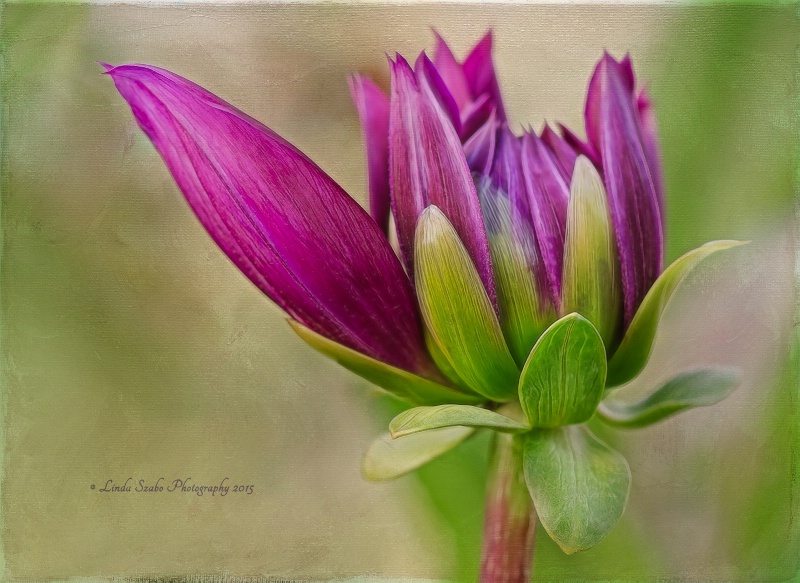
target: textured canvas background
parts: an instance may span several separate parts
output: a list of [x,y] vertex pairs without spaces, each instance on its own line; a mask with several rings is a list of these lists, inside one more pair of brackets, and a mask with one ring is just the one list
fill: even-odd
[[[168,7],[6,4],[3,8],[2,374],[4,415],[3,544],[7,578],[37,580],[74,577],[261,576],[308,578],[370,576],[474,579],[479,544],[485,440],[478,440],[414,475],[390,484],[371,485],[360,478],[360,456],[390,416],[392,406],[373,395],[368,386],[301,344],[281,315],[218,251],[187,208],[160,160],[95,61],[152,63],[190,77],[270,126],[301,148],[361,201],[365,190],[361,139],[344,76],[357,69],[388,85],[384,51],[413,55],[432,44],[431,26],[447,37],[460,55],[492,25],[500,78],[512,120],[539,128],[545,118],[580,128],[585,85],[604,47],[618,56],[630,50],[639,76],[651,87],[661,124],[668,189],[669,260],[714,237],[753,239],[753,244],[699,270],[670,309],[655,359],[634,392],[693,363],[729,363],[742,367],[745,382],[733,397],[718,407],[693,412],[639,433],[604,433],[630,460],[635,482],[626,516],[607,541],[587,553],[567,558],[540,532],[536,574],[543,581],[580,580],[785,581],[798,571],[797,471],[793,456],[798,420],[795,370],[787,367],[795,301],[793,230],[797,127],[796,7],[764,7],[431,5],[419,6],[316,5]],[[198,483],[253,484],[253,495],[119,494],[98,492],[108,479],[129,479],[192,479]]]

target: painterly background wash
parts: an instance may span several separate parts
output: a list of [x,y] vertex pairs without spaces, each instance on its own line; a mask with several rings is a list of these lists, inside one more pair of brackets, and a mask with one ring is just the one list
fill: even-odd
[[[499,73],[512,119],[539,127],[544,118],[580,127],[585,85],[603,46],[620,56],[628,49],[655,99],[662,134],[668,193],[668,260],[712,238],[751,238],[754,243],[698,270],[668,312],[652,365],[630,393],[697,362],[736,364],[745,372],[741,389],[719,407],[697,410],[637,434],[602,432],[631,462],[635,480],[626,516],[608,539],[589,552],[566,558],[542,532],[535,571],[540,580],[786,581],[798,571],[798,403],[793,270],[798,127],[797,8],[793,6],[411,6],[325,5],[160,7],[6,4],[3,8],[2,370],[4,415],[3,546],[8,578],[216,575],[330,578],[366,575],[474,580],[478,560],[486,438],[479,438],[414,475],[390,484],[370,485],[359,477],[360,455],[397,406],[375,395],[367,385],[301,344],[278,312],[219,252],[192,216],[161,162],[95,60],[163,65],[204,85],[284,134],[362,201],[365,187],[361,139],[344,76],[352,70],[365,71],[387,84],[385,50],[409,54],[432,45],[433,26],[462,53],[490,26],[494,27]],[[227,476],[232,483],[254,484],[255,494],[211,498],[185,494],[103,494],[89,487],[107,480],[181,478],[212,484]]]

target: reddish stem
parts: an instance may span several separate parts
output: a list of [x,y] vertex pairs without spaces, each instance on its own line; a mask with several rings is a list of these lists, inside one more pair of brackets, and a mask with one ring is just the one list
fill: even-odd
[[533,548],[536,520],[536,514],[523,476],[521,446],[521,438],[510,435],[497,433],[493,441],[487,490],[480,583],[530,583],[533,559]]

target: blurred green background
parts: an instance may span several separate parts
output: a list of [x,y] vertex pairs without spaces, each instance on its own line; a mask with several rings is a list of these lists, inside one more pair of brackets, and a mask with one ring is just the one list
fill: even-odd
[[[361,202],[366,192],[361,137],[344,76],[357,69],[388,85],[384,52],[413,55],[432,44],[432,26],[462,55],[491,26],[495,32],[495,54],[510,116],[517,124],[559,120],[579,130],[586,82],[604,47],[619,56],[630,50],[640,81],[650,87],[660,124],[668,194],[668,259],[716,238],[752,239],[754,244],[697,271],[671,306],[646,375],[625,391],[645,392],[655,381],[697,364],[734,364],[743,370],[744,383],[729,400],[636,433],[597,431],[627,455],[635,481],[624,519],[607,540],[588,552],[567,558],[539,531],[534,577],[543,581],[790,581],[800,569],[798,521],[798,384],[796,268],[798,156],[797,6],[671,5],[181,5],[156,7],[113,5],[5,4],[2,9],[2,370],[4,419],[3,544],[7,578],[38,580],[73,577],[262,576],[324,579],[355,576],[475,579],[480,542],[487,439],[481,436],[416,473],[390,484],[368,484],[360,478],[360,457],[373,437],[384,428],[397,406],[302,344],[285,324],[282,316],[219,252],[190,213],[159,158],[95,61],[152,63],[170,69],[211,89],[294,142]],[[130,478],[254,484],[255,494],[212,498],[173,494],[103,494],[90,487]]]

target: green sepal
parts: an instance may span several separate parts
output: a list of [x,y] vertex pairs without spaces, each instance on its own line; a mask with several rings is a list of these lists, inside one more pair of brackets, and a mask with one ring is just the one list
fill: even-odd
[[622,295],[619,262],[606,192],[599,174],[591,162],[585,156],[579,156],[575,163],[567,214],[563,272],[562,303],[564,313],[577,312],[589,320],[597,329],[606,347],[612,347],[621,324]]
[[505,342],[495,311],[469,255],[455,230],[442,212],[436,206],[430,206],[420,215],[415,234],[415,280],[421,311],[427,327],[444,356],[461,379],[477,392],[494,401],[508,401],[515,397],[519,372]]
[[366,454],[363,463],[362,471],[365,478],[372,481],[381,481],[397,478],[418,468],[454,448],[472,434],[476,430],[468,427],[448,427],[405,436],[393,440],[389,433],[383,434],[373,441]]
[[674,292],[689,273],[704,259],[715,252],[746,244],[746,242],[724,240],[711,242],[685,254],[672,263],[659,277],[646,295],[638,309],[620,345],[609,361],[607,385],[609,388],[625,384],[640,374],[649,358],[660,317]]
[[401,399],[416,405],[434,405],[450,403],[475,404],[485,400],[477,395],[467,394],[374,359],[331,340],[313,331],[294,320],[288,319],[289,323],[298,336],[315,349],[334,360],[345,368]]
[[581,315],[572,313],[562,318],[547,329],[534,346],[521,374],[519,388],[520,403],[532,427],[545,427],[552,428],[586,421],[593,415],[602,397],[606,379],[606,353],[601,337],[592,324]]
[[688,409],[713,405],[727,397],[740,381],[740,375],[734,370],[701,370],[687,372],[673,378],[649,396],[637,402],[628,404],[615,400],[608,400],[601,403],[597,411],[598,418],[610,425],[620,428],[630,429],[643,427],[657,422]]
[[512,213],[511,203],[503,193],[495,192],[487,179],[477,186],[487,234],[496,288],[501,327],[511,353],[518,366],[523,366],[531,349],[544,330],[556,319],[555,309],[550,300],[544,279],[533,267],[542,261],[536,249],[535,235],[531,224],[520,218],[516,220]]
[[389,429],[393,439],[419,432],[454,426],[462,426],[478,428],[487,428],[502,432],[515,433],[525,432],[530,429],[527,425],[498,413],[482,408],[466,405],[442,405],[431,407],[418,407],[407,410],[399,414],[390,422]]
[[541,523],[549,535],[565,553],[569,554],[588,549],[600,542],[612,529],[622,515],[627,502],[631,479],[629,467],[624,457],[600,441],[582,424],[551,430],[537,430],[527,435],[523,455],[524,476]]

